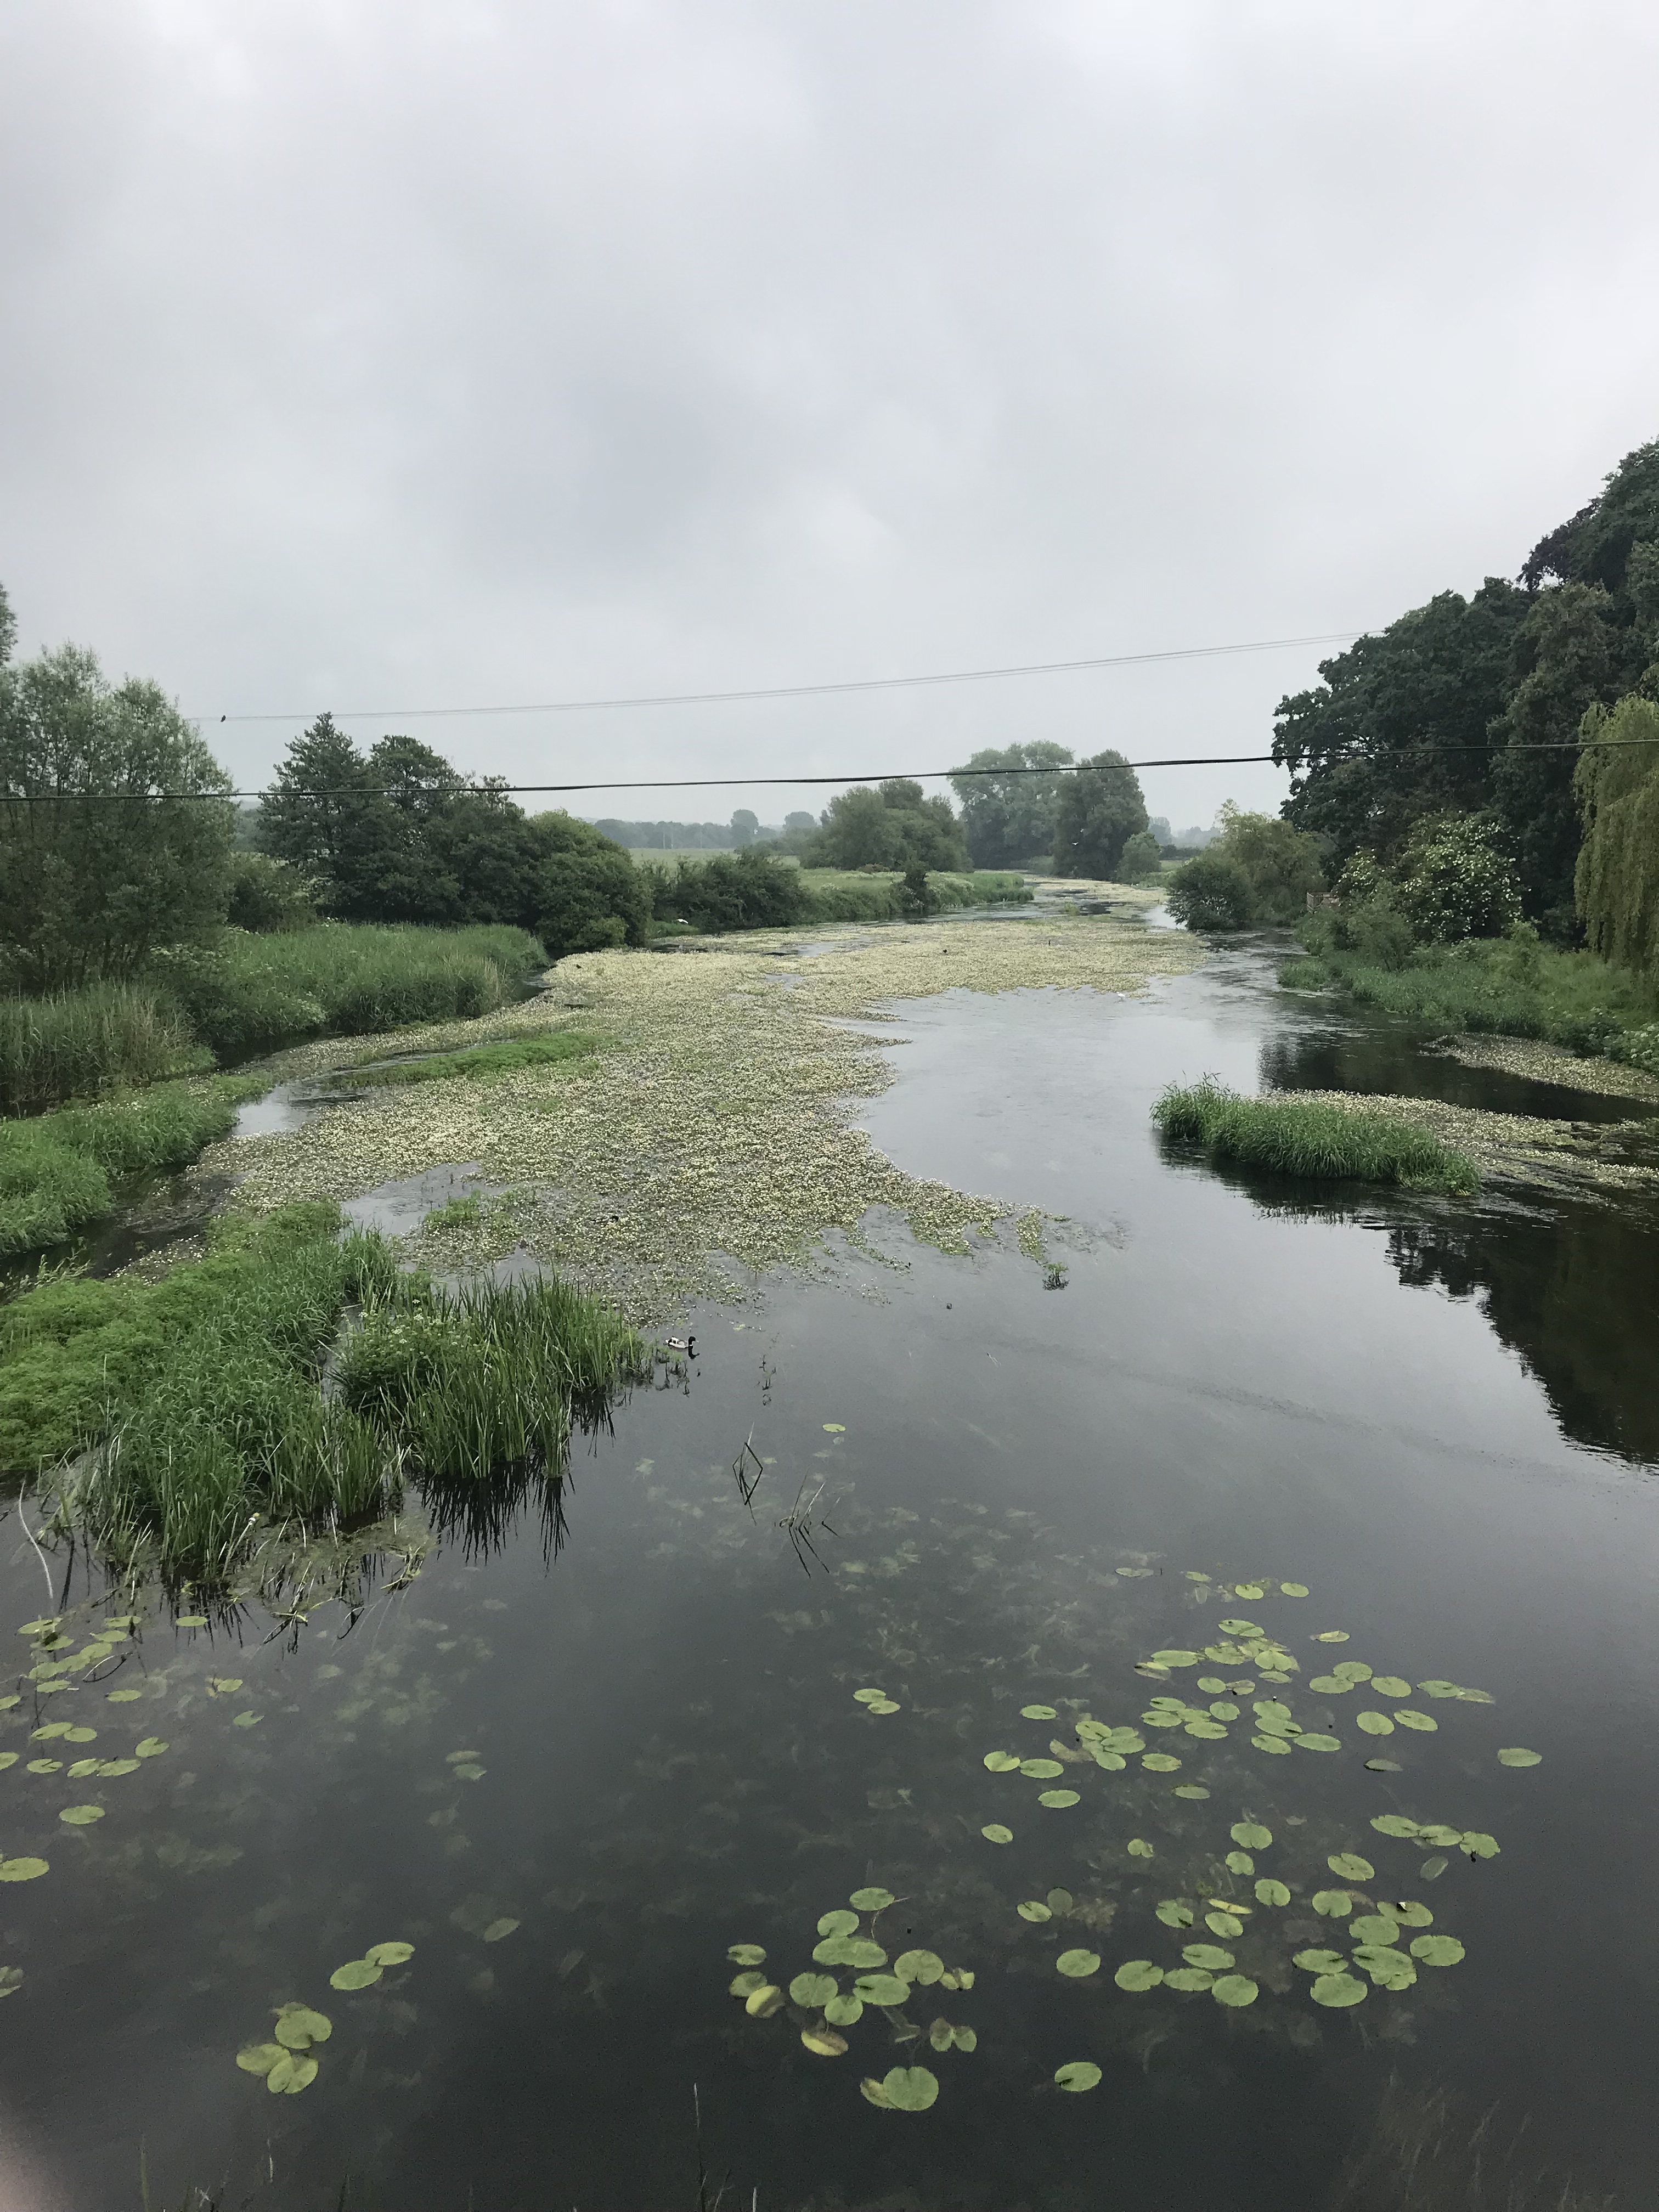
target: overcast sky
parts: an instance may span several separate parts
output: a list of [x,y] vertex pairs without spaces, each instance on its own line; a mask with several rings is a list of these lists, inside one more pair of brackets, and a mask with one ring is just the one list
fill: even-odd
[[[787,684],[1196,646],[1379,626],[1437,590],[1506,572],[1659,424],[1659,11],[1650,0],[9,0],[0,18],[0,557],[27,651],[72,637],[176,695],[240,780],[257,783],[309,714]],[[1312,680],[1318,648],[816,702],[592,714],[354,722],[414,730],[469,769],[523,780],[926,769],[1018,737],[1142,753],[1263,751],[1277,697]],[[1154,811],[1206,822],[1221,799],[1274,803],[1275,770],[1154,771],[1143,778]],[[710,818],[823,802],[757,786],[730,793],[597,795],[578,811]]]

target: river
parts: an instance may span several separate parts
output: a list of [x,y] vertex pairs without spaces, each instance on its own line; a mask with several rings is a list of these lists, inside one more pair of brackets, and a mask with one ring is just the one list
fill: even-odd
[[[1247,945],[1133,1000],[1076,993],[949,994],[897,1008],[894,1084],[859,1119],[899,1167],[1059,1215],[1044,1270],[1006,1244],[949,1259],[881,1221],[828,1280],[775,1276],[750,1304],[691,1313],[696,1352],[580,1443],[562,1499],[500,1531],[454,1532],[409,1586],[279,1634],[264,1617],[148,1633],[119,1675],[142,1700],[73,1699],[103,1753],[166,1740],[106,1793],[110,1818],[55,1832],[50,1877],[8,1888],[0,1961],[24,1976],[3,2006],[5,2185],[26,2212],[105,2212],[150,2199],[406,2212],[639,2212],[724,2203],[777,2212],[1323,2208],[1391,2080],[1452,2100],[1450,2143],[1498,2102],[1498,2140],[1526,2125],[1521,2162],[1639,2206],[1659,2196],[1644,2081],[1659,2055],[1653,1729],[1659,1712],[1659,1247],[1653,1201],[1491,1192],[1478,1203],[1258,1186],[1161,1151],[1148,1109],[1171,1078],[1330,1085],[1358,1063],[1371,1090],[1455,1083],[1459,1102],[1559,1112],[1533,1085],[1427,1056],[1407,1036],[1273,988],[1274,948]],[[841,2057],[813,2054],[791,2008],[755,2018],[726,1990],[751,1944],[781,1982],[813,1972],[819,1919],[867,1888],[891,1893],[872,1940],[969,1971],[972,1986],[918,1985],[902,2018],[866,2009]],[[1464,1955],[1346,2006],[1316,2003],[1294,1952],[1351,1943],[1344,1918],[1311,1907],[1346,1883],[1355,1917],[1409,1903],[1401,1948],[1425,1929]],[[304,2094],[276,2098],[234,2062],[289,2001],[320,2008],[332,2025]],[[1221,1948],[1254,2001],[1115,1979],[1135,1960],[1170,1972],[1195,1939]],[[1054,1759],[1084,1717],[1135,1730],[1156,1766]],[[859,2085],[923,2066],[939,2085],[930,2110],[873,2109]],[[42,1608],[41,1562],[20,1539],[4,1568],[9,1622]],[[1267,1701],[1336,1751],[1256,1748],[1253,1709]],[[368,1988],[331,1989],[330,1973],[383,1941],[415,1948]],[[1375,1831],[1388,1815],[1495,1840],[1493,1856]],[[1141,1720],[1158,1696],[1216,1716],[1196,1731]],[[933,2047],[932,2021],[972,2030],[973,2049]],[[1070,2094],[1054,2074],[1081,2063],[1099,2084]],[[987,1771],[997,1751],[1058,1773]],[[3,1840],[36,1849],[33,1816]]]

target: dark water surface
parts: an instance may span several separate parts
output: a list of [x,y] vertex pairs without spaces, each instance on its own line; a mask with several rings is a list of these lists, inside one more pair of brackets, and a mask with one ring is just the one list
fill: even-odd
[[[505,1549],[443,1548],[408,1589],[377,1597],[350,1632],[338,1607],[320,1608],[294,1642],[149,1628],[116,1681],[42,1700],[41,1715],[97,1728],[94,1749],[119,1756],[142,1737],[168,1747],[119,1778],[70,1780],[75,1747],[27,1741],[27,1703],[3,1717],[23,1758],[57,1752],[65,1771],[9,1770],[5,1853],[46,1856],[50,1876],[4,1887],[0,1963],[22,1970],[1,2008],[8,2199],[29,2212],[100,2212],[136,2203],[144,2144],[153,2199],[172,2207],[187,2182],[234,2180],[226,2202],[401,2212],[637,2212],[696,2205],[695,2081],[705,2156],[729,2203],[782,2207],[1167,2208],[1282,2212],[1328,2200],[1391,2074],[1528,2119],[1531,2157],[1637,2207],[1659,2196],[1645,2081],[1658,2059],[1659,1386],[1652,1209],[1490,1198],[1479,1207],[1256,1188],[1164,1157],[1147,1109],[1166,1080],[1212,1071],[1249,1088],[1340,1024],[1270,988],[1271,963],[1246,952],[1133,1003],[1052,992],[903,1008],[897,1083],[860,1110],[878,1144],[906,1167],[1066,1216],[1048,1243],[1063,1291],[1011,1249],[947,1260],[877,1224],[890,1265],[855,1259],[835,1284],[779,1281],[750,1307],[696,1315],[698,1358],[684,1382],[637,1394],[579,1451],[556,1559],[532,1515]],[[813,2056],[788,2012],[750,2020],[727,1993],[729,1944],[763,1945],[786,1983],[811,1966],[819,1916],[883,1884],[878,1942],[969,1968],[973,1987],[917,1989],[920,2048],[873,2010],[842,2057]],[[1310,2002],[1302,1948],[1348,1948],[1344,1924],[1310,1908],[1357,1851],[1376,1869],[1348,1887],[1369,1902],[1419,1899],[1468,1949],[1412,1987],[1332,2011]],[[1284,1880],[1227,1948],[1260,1986],[1253,2004],[1227,2010],[1205,1993],[1126,1992],[1114,1971],[1125,1960],[1180,1964],[1159,1899],[1251,1901],[1257,1877]],[[1141,1728],[1176,1771],[1066,1764],[1059,1778],[987,1771],[984,1755],[1042,1757],[1085,1714],[1127,1726],[1157,1694],[1238,1705],[1220,1737]],[[274,2098],[233,2063],[293,1998],[334,2023],[302,2094]],[[1278,1637],[1298,1670],[1283,1686],[1235,1658],[1134,1673],[1158,1649],[1232,1650],[1221,1620],[1246,1620]],[[1393,1812],[1486,1834],[1500,1854],[1424,1878],[1428,1847],[1377,1834],[1372,1816]],[[1489,1692],[1497,1703],[1313,1689],[1345,1659]],[[920,2114],[873,2110],[862,2077],[923,2063],[938,2076],[938,2103]],[[1256,1749],[1248,1722],[1257,1698],[1280,1698],[1337,1753]],[[4,1583],[9,1624],[31,1619],[46,1596],[40,1562],[18,1540]],[[330,1972],[387,1940],[416,1945],[378,1986],[344,1994]],[[822,1483],[805,1571],[779,1517]],[[749,1434],[768,1466],[746,1510],[730,1462]],[[1371,1737],[1358,1711],[1419,1711],[1438,1724]],[[973,2028],[974,2051],[933,2055],[925,2032],[935,2015]],[[1227,1869],[1233,1823],[1272,1832],[1249,1872]],[[1090,2060],[1099,2087],[1068,2095],[1052,2082],[1067,2062]],[[1059,1887],[1066,1917],[1033,1925],[1014,1911]],[[1100,1971],[1080,1981],[1055,1971],[1072,1948],[1097,1953]],[[95,1825],[65,1826],[57,1813],[101,1803]],[[1543,1763],[1500,1765],[1499,1746],[1529,1747]],[[853,1698],[878,1686],[900,1708],[867,1712]]]

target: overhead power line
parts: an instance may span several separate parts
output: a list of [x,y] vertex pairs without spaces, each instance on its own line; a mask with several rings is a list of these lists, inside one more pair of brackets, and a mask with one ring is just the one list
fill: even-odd
[[[408,720],[424,719],[544,714],[551,714],[742,702],[944,685],[1224,656],[1351,641],[1361,632],[1346,632],[948,672],[754,688],[507,704],[348,710],[335,714],[334,720]],[[305,712],[278,713],[264,711],[219,714],[219,724],[307,720]]]

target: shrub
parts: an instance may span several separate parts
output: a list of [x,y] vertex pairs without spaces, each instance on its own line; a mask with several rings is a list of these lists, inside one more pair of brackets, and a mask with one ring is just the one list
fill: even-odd
[[1125,843],[1117,869],[1118,879],[1126,883],[1135,884],[1156,879],[1162,872],[1162,853],[1157,839],[1149,830],[1139,830],[1131,836]]
[[586,824],[579,824],[568,817],[538,817],[536,829],[556,836],[559,846],[542,860],[538,875],[538,931],[553,961],[576,953],[645,943],[651,926],[653,888],[647,877],[635,868],[628,854]]
[[319,920],[314,884],[286,862],[258,852],[240,849],[232,856],[228,921],[231,926],[257,935],[310,927]]
[[1225,933],[1246,928],[1254,916],[1250,881],[1238,863],[1217,852],[1206,850],[1180,866],[1173,875],[1166,899],[1171,915],[1189,930]]
[[656,915],[664,920],[683,918],[698,930],[709,933],[790,926],[803,917],[809,903],[800,870],[784,864],[769,854],[746,850],[735,854],[713,854],[701,863],[681,860],[673,875],[657,873],[653,900]]
[[1419,940],[1446,945],[1470,938],[1501,936],[1521,918],[1521,898],[1514,866],[1499,846],[1495,825],[1476,815],[1443,817],[1420,826],[1408,844],[1397,873],[1395,899]]
[[1307,894],[1323,890],[1324,880],[1316,840],[1285,821],[1258,813],[1242,811],[1228,802],[1218,811],[1221,831],[1206,854],[1235,862],[1243,872],[1250,887],[1250,917],[1256,922],[1289,923],[1299,920],[1306,908]]
[[1121,751],[1109,750],[1085,759],[1066,779],[1059,797],[1053,854],[1055,873],[1107,881],[1116,876],[1127,839],[1148,828],[1148,817],[1138,778]]

